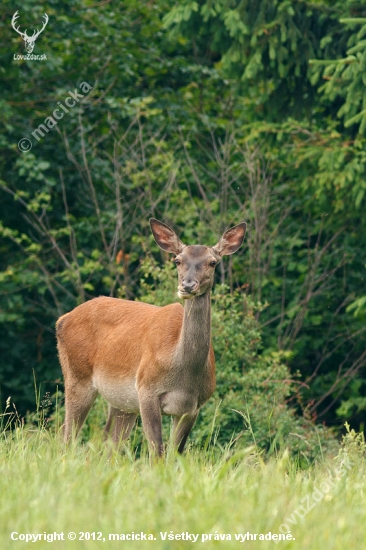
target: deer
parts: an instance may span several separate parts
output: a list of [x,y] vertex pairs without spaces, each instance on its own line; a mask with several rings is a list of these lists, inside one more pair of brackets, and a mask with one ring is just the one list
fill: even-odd
[[243,243],[247,223],[241,223],[227,230],[214,247],[199,245],[184,245],[171,227],[152,217],[149,224],[154,238],[161,250],[175,255],[174,260],[178,275],[178,297],[183,300],[184,307],[178,302],[161,307],[142,302],[102,296],[87,301],[60,317],[56,324],[57,347],[65,385],[65,404],[64,441],[69,442],[80,430],[98,393],[108,402],[108,416],[104,430],[106,439],[109,435],[116,446],[129,437],[138,415],[141,415],[143,430],[152,454],[161,457],[164,453],[162,430],[162,415],[171,415],[173,419],[173,434],[174,446],[181,454],[201,407],[212,395],[216,386],[214,353],[211,341],[211,290],[213,286],[215,269],[224,255],[234,254]]
[[41,30],[33,30],[33,35],[29,37],[27,34],[27,28],[23,33],[15,26],[16,22],[19,17],[18,10],[13,15],[11,23],[13,28],[21,37],[24,40],[26,52],[30,54],[32,53],[35,45],[35,41],[44,29],[49,21],[49,17],[45,12],[44,16],[43,14],[44,20]]

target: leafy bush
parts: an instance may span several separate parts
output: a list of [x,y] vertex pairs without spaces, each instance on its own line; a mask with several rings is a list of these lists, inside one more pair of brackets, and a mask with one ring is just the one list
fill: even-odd
[[[285,362],[288,358],[286,352],[267,352],[262,347],[261,332],[255,313],[264,308],[262,304],[254,304],[250,297],[239,289],[231,293],[226,285],[217,285],[213,293],[212,302],[212,337],[216,360],[217,380],[217,388],[215,394],[203,407],[191,436],[194,443],[200,446],[207,446],[210,440],[221,446],[232,444],[240,448],[254,443],[258,449],[270,453],[279,451],[282,447],[288,447],[292,454],[298,454],[301,462],[312,460],[323,452],[336,452],[337,444],[330,430],[322,426],[317,426],[309,419],[296,413],[295,406],[299,407],[296,397],[296,382]],[[172,291],[176,285],[176,275],[170,261],[159,267],[150,257],[141,264],[145,275],[142,284],[143,295],[140,299],[160,306],[172,302]],[[290,400],[295,404],[290,406]]]

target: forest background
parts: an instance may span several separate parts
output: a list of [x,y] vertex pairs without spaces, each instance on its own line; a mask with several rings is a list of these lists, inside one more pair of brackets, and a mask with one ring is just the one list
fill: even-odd
[[[247,236],[240,252],[220,265],[214,297],[213,338],[218,364],[218,387],[215,398],[204,409],[191,438],[201,445],[214,431],[217,442],[246,441],[247,434],[266,450],[284,442],[303,453],[312,453],[320,434],[326,441],[329,426],[337,433],[346,421],[362,430],[366,407],[365,291],[366,89],[366,10],[364,3],[351,0],[244,0],[119,2],[82,0],[37,2],[24,0],[20,7],[4,0],[1,7],[1,40],[0,279],[0,384],[3,411],[10,395],[21,416],[35,409],[34,380],[39,404],[52,413],[49,398],[63,385],[55,347],[54,326],[58,316],[93,296],[107,295],[162,304],[175,301],[176,276],[169,257],[156,248],[147,223],[151,215],[174,227],[184,242],[214,244],[225,229],[243,220],[248,222]],[[10,23],[17,8],[19,30],[40,28],[46,12],[50,22],[35,43],[34,54],[47,55],[45,60],[22,60],[13,58],[25,54],[24,43]],[[82,94],[60,121],[52,115],[71,95]],[[34,131],[44,124],[43,136]]]

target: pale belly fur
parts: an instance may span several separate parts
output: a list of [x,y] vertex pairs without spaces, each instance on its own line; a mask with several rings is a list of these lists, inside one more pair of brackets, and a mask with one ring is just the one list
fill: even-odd
[[104,379],[99,376],[93,376],[93,383],[95,387],[108,403],[117,409],[124,411],[138,414],[140,412],[139,407],[138,392],[137,394],[136,383],[134,378],[116,382]]
[[[136,382],[134,378],[116,382],[104,379],[99,376],[94,376],[93,381],[93,385],[109,404],[117,409],[128,412],[139,414],[140,412],[138,393],[136,387]],[[159,400],[162,413],[167,415],[180,416],[184,414],[194,414],[197,410],[198,399],[190,392],[185,392],[181,389],[176,389],[172,390],[164,391],[159,392]]]

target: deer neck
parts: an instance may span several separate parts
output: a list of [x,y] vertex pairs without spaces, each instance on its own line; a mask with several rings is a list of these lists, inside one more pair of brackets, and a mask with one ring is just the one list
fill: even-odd
[[182,328],[175,354],[175,363],[178,367],[182,367],[186,371],[201,371],[206,367],[211,341],[211,300],[210,289],[207,292],[191,300],[186,300],[184,306],[184,315]]

